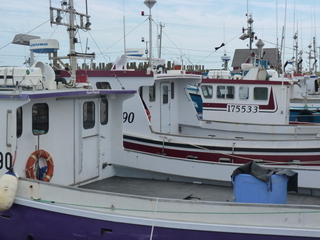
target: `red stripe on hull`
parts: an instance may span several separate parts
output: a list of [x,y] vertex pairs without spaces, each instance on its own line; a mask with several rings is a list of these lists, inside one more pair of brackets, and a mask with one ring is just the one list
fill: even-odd
[[[263,161],[272,164],[272,162],[277,163],[277,165],[292,165],[292,162],[299,160],[302,162],[318,162],[320,158],[320,155],[309,155],[307,151],[305,155],[304,155],[293,153],[285,155],[279,155],[275,153],[269,154],[264,155],[260,152],[256,154],[253,153],[249,154],[232,154],[232,152],[228,152],[224,154],[215,152],[208,152],[190,151],[177,149],[167,148],[164,145],[164,149],[157,147],[129,142],[124,141],[124,148],[152,154],[163,155],[171,157],[197,160],[213,162],[228,162],[224,160],[229,158],[230,162],[238,164],[243,164],[255,160]],[[302,164],[305,166],[319,166],[320,163],[314,164],[307,163],[309,164]],[[296,161],[294,165],[299,165]],[[278,164],[279,162],[284,164]]]

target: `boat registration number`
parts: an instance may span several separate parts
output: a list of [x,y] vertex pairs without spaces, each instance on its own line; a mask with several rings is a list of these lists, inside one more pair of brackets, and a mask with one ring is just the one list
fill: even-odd
[[0,169],[5,168],[8,170],[12,167],[12,154],[9,152],[5,153],[5,154],[1,152],[0,153]]
[[245,113],[258,113],[259,109],[259,106],[257,105],[240,105],[232,104],[228,104],[227,107],[227,112]]

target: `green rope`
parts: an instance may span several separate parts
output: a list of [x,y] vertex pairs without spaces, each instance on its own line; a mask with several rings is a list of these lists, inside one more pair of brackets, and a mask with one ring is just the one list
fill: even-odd
[[[233,215],[231,214],[237,215],[241,214],[243,215],[247,215],[268,214],[290,214],[311,213],[320,213],[320,210],[314,210],[312,211],[286,211],[266,212],[195,212],[175,211],[157,211],[157,213],[164,213],[193,214],[214,215]],[[67,203],[59,202],[47,200],[37,199],[32,199],[35,201],[56,204],[73,206],[90,208],[103,209],[111,210],[115,211],[119,211],[140,212],[147,212],[154,213],[154,210],[133,209],[120,208],[110,207],[103,207],[86,205]]]

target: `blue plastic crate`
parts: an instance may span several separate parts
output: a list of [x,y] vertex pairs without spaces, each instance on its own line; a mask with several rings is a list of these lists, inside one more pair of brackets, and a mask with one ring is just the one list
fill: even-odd
[[285,204],[287,201],[287,187],[288,177],[283,175],[272,175],[270,182],[266,183],[249,174],[238,174],[233,179],[234,192],[235,202],[252,203],[264,203]]

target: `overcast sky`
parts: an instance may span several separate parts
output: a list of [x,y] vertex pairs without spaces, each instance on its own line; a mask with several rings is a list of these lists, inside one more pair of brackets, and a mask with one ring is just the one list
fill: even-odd
[[[232,58],[236,48],[247,48],[248,40],[243,41],[238,38],[242,35],[242,28],[247,26],[247,13],[252,14],[254,22],[253,27],[256,36],[264,41],[266,48],[276,47],[276,43],[281,44],[282,32],[285,28],[285,35],[283,53],[290,59],[293,55],[293,34],[298,32],[299,50],[303,51],[304,65],[306,69],[309,47],[315,36],[318,41],[316,45],[319,51],[320,41],[317,30],[320,25],[319,18],[320,0],[207,0],[202,1],[186,0],[158,0],[152,9],[153,22],[153,50],[154,56],[158,56],[157,44],[158,24],[164,25],[162,40],[162,57],[168,60],[182,57],[184,64],[205,65],[206,68],[221,68],[221,57],[225,52]],[[147,42],[149,38],[149,30],[147,16],[141,16],[141,12],[150,13],[143,0],[88,0],[88,12],[91,17],[90,22],[92,23],[90,32],[79,31],[77,48],[76,52],[85,52],[86,43],[88,42],[89,52],[96,52],[96,63],[114,61],[116,57],[124,52],[124,45],[129,48],[146,48],[146,43],[141,42],[142,36]],[[22,33],[39,36],[44,39],[53,38],[59,40],[60,46],[59,55],[67,55],[68,47],[68,34],[64,26],[50,26],[49,15],[50,1],[21,0],[1,1],[0,16],[0,65],[22,65],[30,53],[27,47],[10,44],[15,34]],[[86,13],[85,0],[75,0],[75,9],[81,13]],[[52,7],[61,7],[60,0],[51,0]],[[36,58],[42,61],[49,62],[44,54]],[[215,51],[223,42],[227,45]],[[124,31],[126,35],[124,43]],[[65,17],[63,21],[68,21]]]

